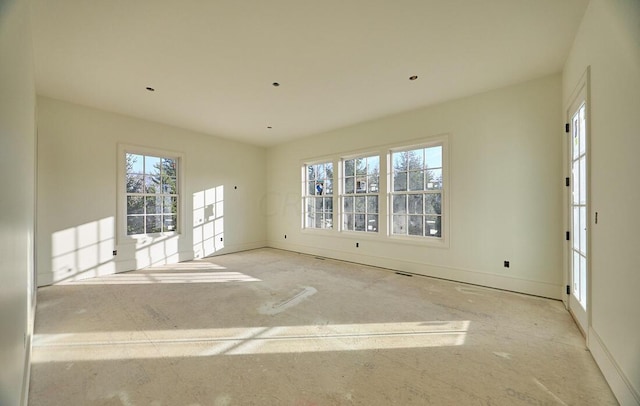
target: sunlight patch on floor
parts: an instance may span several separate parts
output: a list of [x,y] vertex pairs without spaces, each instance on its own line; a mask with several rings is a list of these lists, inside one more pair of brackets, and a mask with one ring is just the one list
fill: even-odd
[[52,334],[35,334],[33,345],[33,363],[99,360],[140,359],[174,357],[200,357],[224,355],[235,355],[367,350],[405,348],[421,348],[464,345],[470,321],[433,321],[429,322],[417,322],[291,326],[239,328],[109,332]]
[[165,272],[163,273],[130,273],[118,274],[76,281],[71,281],[64,283],[70,285],[117,285],[122,284],[126,285],[133,284],[150,284],[159,283],[161,284],[174,283],[184,284],[189,283],[211,283],[234,282],[256,282],[261,280],[239,272],[217,272],[205,273],[201,272],[193,273],[188,273],[184,272],[174,273]]

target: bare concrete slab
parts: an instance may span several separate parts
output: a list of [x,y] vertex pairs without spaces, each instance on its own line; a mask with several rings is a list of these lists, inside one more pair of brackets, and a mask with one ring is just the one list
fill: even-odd
[[39,289],[29,405],[187,405],[191,406],[264,405],[616,405],[617,403],[589,352],[577,327],[561,302],[428,278],[402,276],[386,270],[271,249],[262,249],[43,288]]

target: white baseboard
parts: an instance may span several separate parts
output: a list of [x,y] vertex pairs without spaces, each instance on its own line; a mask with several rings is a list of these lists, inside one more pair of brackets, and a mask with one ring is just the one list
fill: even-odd
[[362,255],[338,250],[287,243],[271,242],[269,247],[298,252],[379,267],[426,276],[466,283],[527,294],[560,300],[562,298],[561,294],[562,290],[560,285],[505,276],[471,270],[396,259],[371,255]]
[[30,380],[31,368],[31,362],[32,340],[32,334],[29,334],[27,341],[25,359],[25,366],[23,378],[21,400],[21,406],[28,406],[28,400]]
[[267,241],[258,241],[256,242],[251,242],[247,243],[230,245],[231,246],[226,246],[212,254],[203,258],[212,257],[238,252],[245,251],[267,247]]
[[[116,259],[92,268],[78,272],[41,273],[37,275],[37,286],[41,287],[61,283],[65,281],[73,281],[131,271],[143,268],[147,266],[171,264],[195,259],[193,250],[185,251],[181,251],[171,256],[171,258],[164,258],[156,262],[146,261],[147,265],[141,266],[137,259],[130,257],[135,254],[135,250],[129,252],[125,251]],[[214,256],[255,249],[267,247],[266,240],[224,246],[210,256]]]
[[621,406],[640,406],[640,395],[621,370],[595,330],[590,326],[588,336],[589,350],[604,376],[611,389]]

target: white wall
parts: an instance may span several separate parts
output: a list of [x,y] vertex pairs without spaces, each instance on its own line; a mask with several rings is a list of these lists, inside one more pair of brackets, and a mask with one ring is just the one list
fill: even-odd
[[[264,246],[266,239],[266,224],[261,201],[265,192],[265,149],[172,127],[47,98],[38,97],[38,237],[37,278],[39,286],[65,280],[72,280],[140,268],[154,264],[173,263],[189,259]],[[123,219],[117,215],[117,150],[120,143],[184,153],[183,226],[179,236],[168,238],[146,238],[132,245],[117,237],[116,224]],[[111,255],[115,248],[118,256]]]
[[563,93],[565,104],[587,66],[591,66],[591,219],[598,211],[598,224],[591,223],[591,260],[591,327],[589,333],[589,346],[621,404],[640,404],[640,277],[640,257],[638,233],[640,229],[640,190],[639,186],[640,162],[638,155],[640,148],[640,2],[636,0],[593,0],[588,7],[563,72]]
[[[267,162],[268,194],[268,241],[270,246],[331,257],[556,298],[562,295],[562,194],[563,189],[561,113],[561,76],[555,75],[549,77],[422,109],[388,117],[269,148]],[[396,242],[384,236],[348,236],[336,230],[326,233],[300,230],[301,160],[357,151],[376,150],[376,146],[418,139],[446,133],[450,135],[450,248],[440,248]],[[511,268],[503,268],[503,260],[510,260]]]
[[0,179],[0,382],[0,405],[25,405],[29,373],[29,359],[34,307],[33,282],[34,199],[35,187],[35,92],[28,3],[20,0],[2,0],[0,4],[0,171],[3,175]]

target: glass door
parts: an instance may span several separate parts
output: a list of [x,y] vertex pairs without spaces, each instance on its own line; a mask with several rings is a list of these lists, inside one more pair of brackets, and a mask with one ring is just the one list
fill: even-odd
[[570,120],[570,145],[568,149],[571,174],[570,179],[569,215],[570,219],[569,277],[570,281],[570,289],[569,308],[583,332],[587,333],[588,323],[587,311],[589,300],[588,295],[589,291],[588,230],[589,219],[588,212],[588,165],[586,116],[587,112],[585,93],[583,89],[568,111]]

